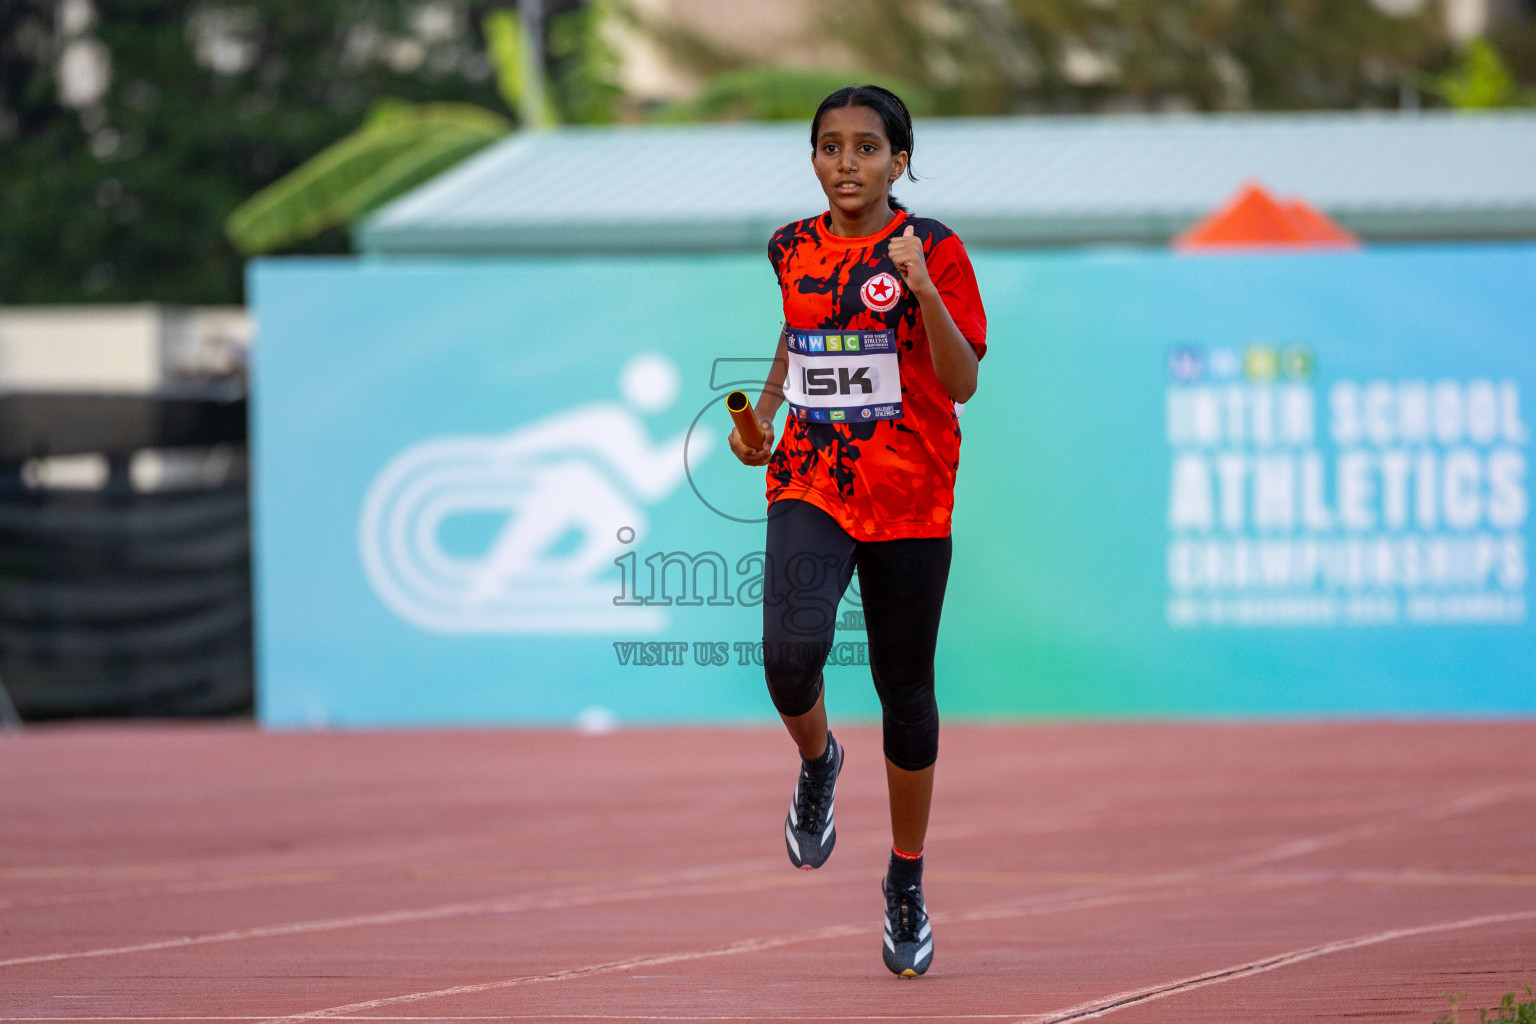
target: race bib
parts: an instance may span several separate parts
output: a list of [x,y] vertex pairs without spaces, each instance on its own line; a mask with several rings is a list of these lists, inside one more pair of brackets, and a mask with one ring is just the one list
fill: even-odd
[[793,415],[803,420],[841,423],[900,418],[902,414],[900,373],[894,331],[844,331],[836,332],[787,331],[788,371],[783,390]]

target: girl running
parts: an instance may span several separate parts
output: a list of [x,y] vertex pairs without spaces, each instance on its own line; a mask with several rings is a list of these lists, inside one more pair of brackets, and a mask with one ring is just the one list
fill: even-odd
[[[909,166],[914,144],[910,114],[901,99],[885,89],[868,85],[841,89],[823,100],[812,122],[813,169],[829,201],[829,211],[779,228],[769,243],[770,258],[781,286],[785,321],[771,375],[754,408],[766,440],[750,450],[733,430],[729,445],[743,464],[767,467],[767,575],[764,605],[765,672],[770,695],[803,759],[784,830],[790,859],[799,868],[819,868],[834,847],[833,798],[844,750],[828,730],[821,672],[833,642],[835,612],[856,568],[859,576],[873,680],[881,702],[893,845],[883,886],[886,905],[883,962],[896,975],[915,978],[932,964],[933,940],[922,895],[923,852],[938,744],[938,716],[934,693],[934,652],[951,555],[950,522],[960,440],[957,407],[976,391],[978,362],[985,352],[986,319],[972,268],[960,239],[939,221],[911,216],[890,191]],[[790,406],[784,437],[775,450],[772,420],[786,400]]]

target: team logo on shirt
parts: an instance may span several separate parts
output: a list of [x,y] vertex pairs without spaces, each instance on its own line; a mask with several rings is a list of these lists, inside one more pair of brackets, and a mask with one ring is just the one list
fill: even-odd
[[866,307],[876,312],[886,312],[893,308],[901,298],[901,284],[895,276],[887,272],[882,272],[872,277],[864,283],[860,290],[860,295]]

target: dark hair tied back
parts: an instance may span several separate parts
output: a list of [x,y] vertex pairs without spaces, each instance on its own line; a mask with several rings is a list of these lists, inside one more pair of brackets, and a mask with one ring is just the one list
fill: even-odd
[[[863,107],[873,110],[880,118],[893,153],[905,152],[909,155],[906,175],[909,180],[916,181],[911,165],[914,142],[911,115],[905,103],[892,92],[879,86],[867,85],[847,86],[834,92],[822,101],[813,118],[811,129],[811,142],[814,153],[817,145],[820,124],[825,113],[830,110],[851,107]],[[905,212],[907,208],[898,201],[894,195],[889,195],[889,204],[892,209]]]

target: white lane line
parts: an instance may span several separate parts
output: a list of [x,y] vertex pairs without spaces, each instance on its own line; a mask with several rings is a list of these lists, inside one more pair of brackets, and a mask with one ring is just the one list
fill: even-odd
[[872,931],[868,926],[838,925],[793,935],[742,940],[713,948],[668,954],[655,954],[564,969],[550,972],[367,1000],[350,1004],[266,1019],[262,1024],[286,1024],[298,1021],[333,1018],[348,1014],[431,999],[503,990],[521,986],[608,974],[639,967],[649,967],[768,950],[795,943],[847,936]]
[[1205,870],[1230,871],[1307,855],[1354,841],[1372,838],[1405,826],[1433,823],[1516,799],[1536,795],[1536,787],[1528,784],[1504,784],[1477,790],[1427,808],[1415,808],[1321,835],[1286,841],[1271,848],[1222,860],[1206,866]]
[[[737,1013],[497,1013],[493,1015],[462,1015],[458,1013],[436,1013],[432,1016],[362,1015],[329,1016],[329,1021],[1018,1021],[1017,1013],[895,1013],[824,1016],[802,1013],[786,1013],[782,1015],[741,1015]],[[0,1021],[262,1021],[265,1016],[163,1016],[154,1016],[0,1016]]]
[[[1381,871],[1315,869],[1311,870],[1215,874],[1200,872],[1200,880],[1235,882],[1254,885],[1273,884],[1346,884],[1425,887],[1536,887],[1536,874],[1458,873],[1416,871]],[[1186,877],[1180,874],[1137,874],[1122,872],[1004,872],[940,870],[926,871],[925,879],[963,884],[1028,886],[1102,886],[1121,887],[1161,883]]]
[[[35,955],[0,960],[0,968],[25,965],[152,952],[253,939],[281,937],[356,928],[420,922],[462,916],[568,909],[606,903],[747,891],[806,883],[804,875],[777,873],[729,882],[662,885],[621,890],[610,888],[581,887],[572,893],[552,897],[533,895],[509,899],[442,905],[433,907],[234,930],[99,949]],[[1007,916],[1037,906],[1073,908],[1083,893],[1006,903],[980,912],[981,917],[949,917],[953,920],[983,919],[1001,913]],[[1166,883],[1166,879],[1151,875],[1145,884],[1152,886]],[[1174,881],[1187,881],[1189,876],[1181,875]],[[761,869],[764,865],[754,862],[751,867]],[[690,877],[697,877],[698,871],[685,873]],[[1099,902],[1088,902],[1082,906],[1097,906]]]
[[[876,925],[842,925],[795,934],[744,940],[706,949],[638,957],[532,975],[387,997],[263,1020],[263,1024],[278,1024],[317,1019],[344,1019],[347,1014],[436,998],[479,993],[533,984],[589,977],[639,967],[686,962],[759,951],[797,944],[878,932]],[[1536,917],[1536,911],[1490,916],[1371,935],[1305,949],[1144,990],[1118,994],[1050,1014],[1008,1016],[1019,1024],[1057,1024],[1109,1012],[1104,1005],[1121,1000],[1139,1002],[1236,976],[1242,976],[1341,950],[1416,934]],[[933,914],[938,923],[954,923],[1031,916],[1144,901],[1170,899],[1203,894],[1205,888],[1141,889],[1135,891],[1033,899],[967,911]],[[665,1019],[669,1018],[617,1017],[613,1019]]]
[[782,874],[759,874],[748,879],[729,882],[678,883],[618,890],[611,887],[583,887],[563,895],[532,894],[515,898],[440,905],[431,907],[234,930],[113,947],[17,957],[0,961],[0,968],[6,967],[149,952],[261,938],[279,937],[356,928],[412,923],[462,916],[565,909],[606,903],[751,890],[789,884],[806,884],[803,878]]
[[1043,1018],[1036,1014],[1016,1018],[1017,1024],[1062,1024],[1095,1018],[1123,1009],[1217,984],[1250,976],[1335,953],[1406,938],[1526,920],[1536,919],[1536,910],[1476,917],[1407,928],[1377,932],[1342,940],[1311,946],[1153,986],[1114,994],[1060,1010]]
[[0,909],[16,909],[175,895],[227,892],[262,887],[332,882],[342,880],[341,874],[333,869],[295,872],[258,874],[220,879],[155,884],[128,888],[69,893],[19,896],[0,899]]
[[[533,984],[589,977],[633,968],[701,960],[783,947],[789,945],[851,936],[877,934],[882,926],[844,924],[793,934],[744,940],[706,949],[638,957],[525,976],[381,998],[297,1014],[263,1019],[263,1024],[277,1024],[316,1019],[346,1019],[345,1014],[436,998],[479,993]],[[1178,890],[1150,891],[1062,898],[1045,898],[976,910],[932,915],[937,922],[964,922],[1009,917],[1021,917],[1192,895],[1200,890]],[[594,1017],[590,1019],[644,1020],[712,1019],[632,1016]],[[896,1019],[928,1020],[931,1015],[921,1015]],[[1004,1017],[1014,1021],[1034,1019],[1010,1014]],[[860,1019],[839,1015],[828,1019]],[[740,1019],[781,1019],[750,1017]]]
[[1412,809],[1328,833],[1286,841],[1266,849],[1185,868],[1177,868],[1119,882],[1113,888],[1168,885],[1201,881],[1238,880],[1244,877],[1234,872],[1329,849],[1357,840],[1375,837],[1406,826],[1427,824],[1490,807],[1510,800],[1536,795],[1536,787],[1528,784],[1505,785],[1481,789],[1429,807]]
[[[529,904],[531,897],[477,902],[235,930],[96,949],[27,956],[0,960],[0,968],[81,959],[125,955],[255,939],[434,920],[453,916],[504,913],[583,906],[607,899],[643,899],[669,892],[615,897],[609,889],[588,899],[577,895],[572,902],[556,902],[560,897]],[[1477,790],[1445,803],[1326,834],[1289,841],[1269,849],[1192,868],[1150,875],[1143,882],[1126,884],[1155,886],[1195,881],[1214,871],[1228,871],[1288,858],[1378,834],[1406,824],[1435,821],[1536,792],[1531,785],[1502,785]],[[769,861],[752,861],[680,873],[669,877],[694,878],[765,867]],[[578,887],[580,892],[589,892],[593,887]]]
[[[912,1015],[872,1014],[824,1016],[802,1013],[790,1015],[734,1015],[730,1013],[499,1013],[495,1015],[460,1015],[456,1013],[436,1013],[432,1016],[366,1015],[330,1016],[326,1021],[1017,1021],[1018,1013],[916,1013]],[[0,1021],[108,1021],[264,1021],[264,1016],[163,1016],[154,1016],[0,1016]]]

